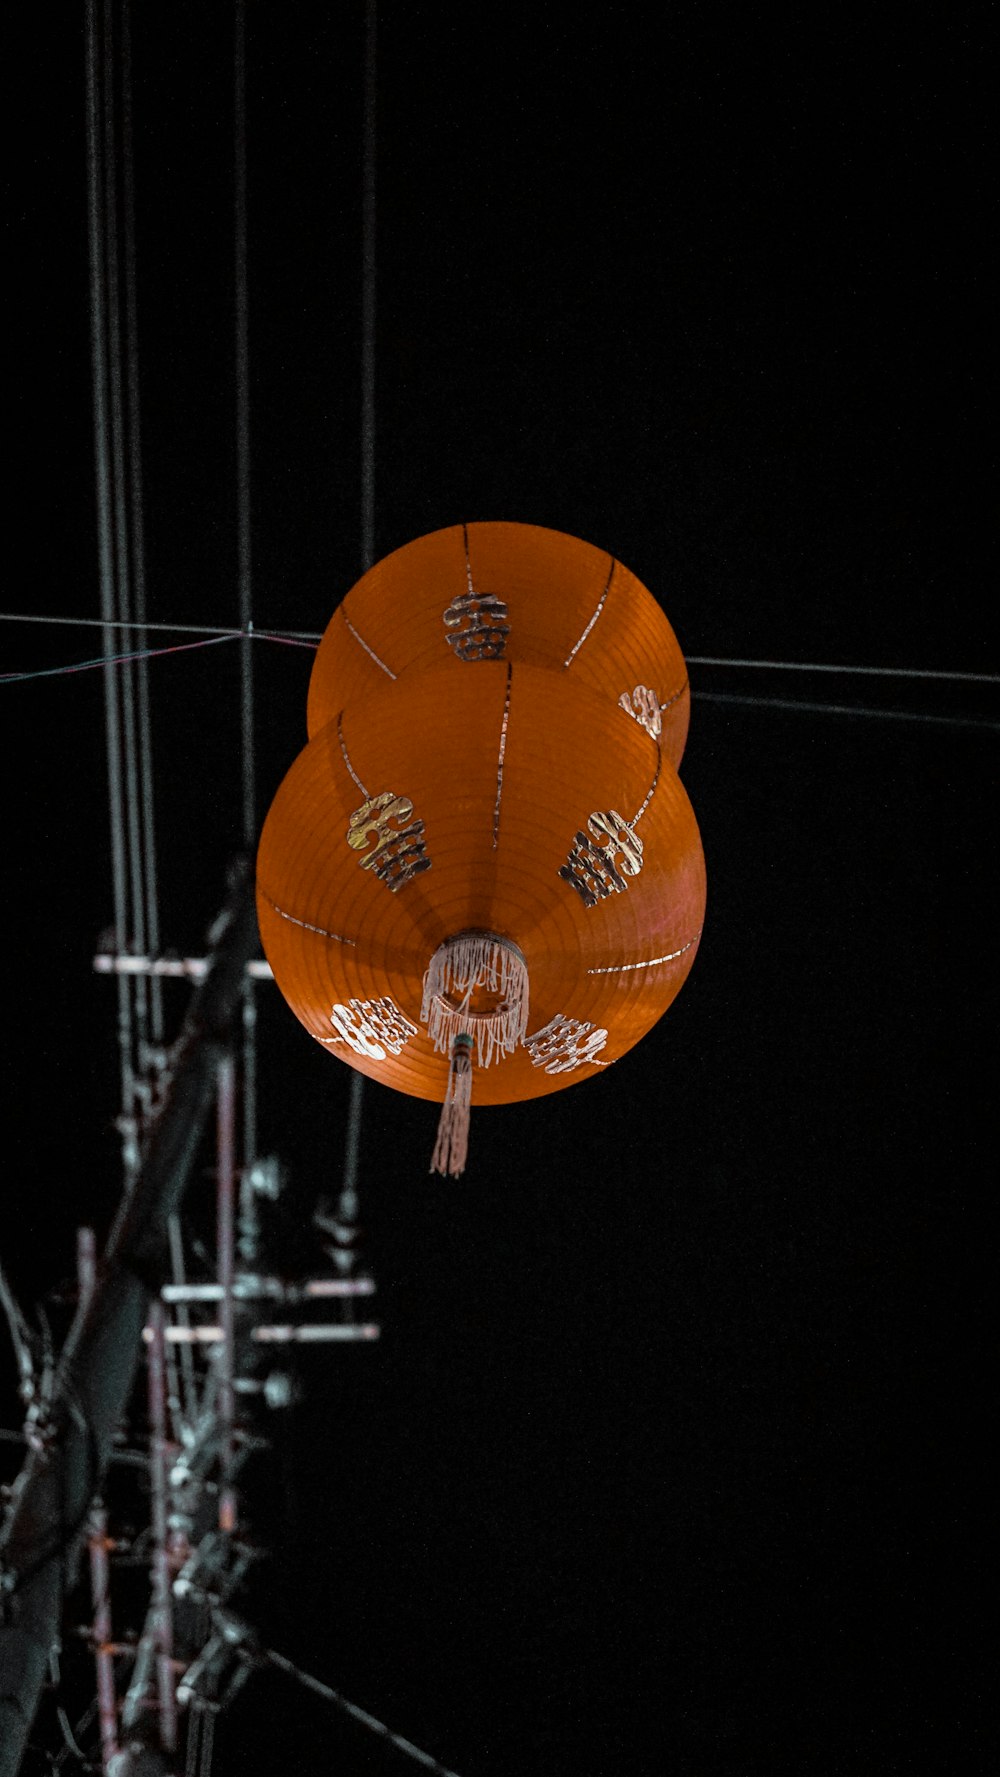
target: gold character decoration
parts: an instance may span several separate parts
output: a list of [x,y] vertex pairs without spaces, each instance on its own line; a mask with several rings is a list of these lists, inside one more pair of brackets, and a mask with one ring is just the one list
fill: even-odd
[[[369,799],[351,814],[346,838],[349,846],[365,854],[358,859],[362,868],[369,869],[395,893],[409,880],[430,868],[431,860],[426,854],[423,820],[412,821],[413,804],[410,798],[388,791]],[[376,840],[369,850],[365,849],[372,834]]]
[[496,594],[478,594],[470,590],[456,596],[442,614],[448,643],[457,657],[464,661],[472,661],[503,658],[507,639],[510,632],[507,603]]
[[625,877],[636,877],[642,869],[643,842],[616,810],[593,812],[588,821],[589,834],[579,829],[564,864],[557,873],[577,891],[586,906],[591,907],[612,894],[624,891],[628,885]]

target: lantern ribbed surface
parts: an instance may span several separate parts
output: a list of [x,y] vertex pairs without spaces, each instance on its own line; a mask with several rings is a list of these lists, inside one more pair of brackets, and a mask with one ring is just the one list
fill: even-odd
[[[677,994],[694,960],[704,915],[706,874],[694,813],[676,773],[648,733],[612,702],[570,678],[518,662],[498,660],[408,674],[349,705],[310,740],[278,791],[264,827],[258,862],[258,908],[263,942],[280,990],[310,1034],[361,1071],[411,1095],[441,1100],[448,1080],[448,1058],[435,1050],[420,1017],[424,974],[440,945],[459,932],[482,931],[513,942],[525,959],[529,982],[528,1045],[473,1074],[472,1104],[509,1102],[558,1090],[618,1058],[645,1034]],[[411,804],[429,865],[393,891],[347,842],[351,816],[364,804],[389,792]],[[641,869],[591,906],[561,871],[593,812],[615,811],[642,842]],[[332,1007],[379,1006],[388,1000],[399,1014],[406,1040],[380,1057],[355,1050],[331,1021]],[[603,1049],[565,1072],[533,1058],[529,1040],[557,1019],[608,1032]]]
[[448,662],[456,673],[478,662],[463,657],[461,637],[471,628],[477,636],[464,649],[490,648],[503,628],[503,658],[560,672],[615,703],[642,687],[658,705],[663,751],[676,767],[680,762],[688,729],[690,707],[685,662],[672,628],[654,598],[633,573],[605,551],[566,534],[538,526],[507,522],[483,522],[447,527],[410,542],[373,566],[348,593],[326,630],[315,661],[308,697],[308,731],[314,736],[348,704],[375,693],[404,674]]

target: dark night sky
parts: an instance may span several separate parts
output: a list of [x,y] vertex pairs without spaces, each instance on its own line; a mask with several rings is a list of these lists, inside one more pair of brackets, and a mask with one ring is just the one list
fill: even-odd
[[[709,923],[692,979],[662,1024],[607,1076],[530,1106],[476,1113],[471,1168],[459,1184],[426,1177],[435,1109],[370,1088],[361,1158],[368,1255],[380,1283],[381,1344],[310,1364],[307,1392],[249,1485],[249,1504],[274,1556],[253,1587],[262,1634],[468,1777],[785,1777],[985,1770],[981,1483],[977,1480],[993,1122],[994,735],[987,730],[729,705],[707,694],[737,692],[995,719],[995,688],[694,668],[692,731],[682,773],[703,830],[709,873]],[[659,597],[688,653],[996,671],[983,626],[981,313],[984,206],[976,40],[945,8],[918,9],[902,35],[890,13],[598,7],[567,21],[541,3],[529,9],[385,8],[379,27],[377,553],[459,519],[516,518],[577,533],[621,557]],[[320,629],[359,572],[361,8],[249,8],[250,315],[255,615],[259,626]],[[107,1224],[118,1189],[113,991],[89,966],[111,912],[100,673],[5,686],[6,1131],[4,1259],[27,1300],[71,1269],[75,1222]],[[228,8],[179,5],[140,12],[135,26],[139,288],[150,617],[226,625],[236,620],[231,41]],[[21,147],[7,168],[16,309],[7,362],[16,475],[7,534],[6,609],[97,615],[86,263],[82,9],[27,21],[19,67]],[[238,653],[228,645],[152,663],[164,941],[198,949],[239,838]],[[316,1051],[274,995],[262,1005],[262,1137],[291,1167],[289,1219],[303,1222],[340,1167],[348,1074]],[[400,1763],[275,1678],[258,1678],[219,1726],[218,1771],[388,1773]],[[308,653],[261,645],[257,650],[261,810],[303,742]],[[97,652],[93,634],[3,625],[4,671],[55,665]]]

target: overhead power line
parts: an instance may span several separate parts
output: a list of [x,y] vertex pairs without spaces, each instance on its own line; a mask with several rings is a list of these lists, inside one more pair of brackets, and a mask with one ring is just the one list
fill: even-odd
[[[165,647],[118,654],[110,653],[57,667],[14,673],[0,674],[0,684],[18,682],[46,677],[63,676],[102,667],[108,668],[150,659],[165,655],[195,650],[215,643],[239,639],[239,630],[212,636],[204,640]],[[261,639],[284,640],[277,637]]]
[[709,692],[698,692],[697,701],[794,711],[799,711],[966,728],[992,730],[1000,730],[1000,721],[987,718],[958,716],[912,711],[901,711],[885,708],[747,695]]
[[[733,705],[933,724],[940,726],[992,730],[1000,729],[1000,722],[989,718],[894,710],[876,707],[734,693],[723,693],[695,688],[696,701]],[[243,638],[243,631],[233,630],[220,634],[210,634],[202,640],[120,655],[105,655],[55,668],[0,675],[0,684],[60,676],[193,650],[214,644]],[[348,1156],[345,1162],[345,1189],[350,1193],[356,1180],[360,1109],[352,1100],[348,1117]],[[254,630],[253,640],[296,646],[311,646],[295,637]],[[363,1077],[355,1073],[351,1082],[360,1081]]]
[[248,304],[247,237],[246,42],[245,4],[238,0],[235,10],[234,86],[234,170],[235,174],[234,235],[236,435],[237,481],[237,540],[239,623],[242,634],[241,655],[242,814],[244,848],[251,849],[255,838],[254,694],[252,636],[253,624],[252,595]]
[[[56,616],[22,613],[0,613],[0,622],[51,625],[67,627],[96,627],[135,631],[219,636],[223,634],[237,636],[244,635],[243,629],[222,623],[213,625],[203,624],[156,622],[129,622],[114,620],[106,623],[100,618]],[[266,630],[253,629],[251,639],[298,640],[314,645],[322,639],[319,632],[300,632],[274,628]]]
[[[102,79],[100,29],[96,0],[89,0],[86,13],[86,133],[91,345],[99,581],[101,616],[105,623],[104,683],[114,925],[117,949],[127,949],[127,892],[123,770],[118,679],[112,669],[110,624],[115,621],[115,544],[111,434],[109,408],[107,221],[107,99]],[[134,1116],[135,1094],[131,985],[122,977],[118,983],[118,1033],[123,1115],[127,1124]]]
[[686,657],[689,664],[746,669],[792,671],[796,672],[871,676],[891,678],[986,683],[1000,684],[1000,674],[979,673],[949,670],[827,663],[800,662],[763,659],[690,655]]
[[[913,668],[866,664],[801,662],[753,658],[687,655],[687,664],[749,670],[765,670],[965,683],[1000,684],[1000,673],[974,672],[961,670]],[[0,622],[123,629],[219,636],[245,633],[224,624],[215,625],[156,622],[135,623],[117,622],[105,623],[103,619],[0,612]],[[253,628],[252,639],[317,644],[322,640],[323,632],[271,628],[267,630]]]
[[[247,237],[247,126],[246,11],[244,0],[237,0],[234,23],[234,260],[238,598],[241,635],[240,656],[240,711],[242,807],[242,846],[248,856],[254,852],[257,837],[256,804],[251,518],[249,315]],[[242,1008],[242,1134],[244,1167],[249,1168],[257,1157],[257,1081],[256,1006],[254,984],[249,978],[244,981]]]
[[387,1725],[343,1696],[331,1687],[300,1669],[289,1660],[273,1650],[266,1650],[261,1656],[262,1660],[324,1700],[333,1704],[337,1709],[387,1742],[413,1761],[441,1777],[458,1777],[455,1773],[408,1740],[389,1729]]
[[[147,645],[146,620],[147,616],[142,452],[141,441],[133,127],[132,34],[131,5],[122,6],[122,178],[124,234],[124,276],[129,540],[132,590],[140,656],[135,671],[138,726],[142,860],[141,871],[147,940],[152,953],[159,953],[160,941],[151,713],[147,664],[143,656]],[[149,1036],[156,1049],[164,1042],[162,985],[155,977],[149,984]]]

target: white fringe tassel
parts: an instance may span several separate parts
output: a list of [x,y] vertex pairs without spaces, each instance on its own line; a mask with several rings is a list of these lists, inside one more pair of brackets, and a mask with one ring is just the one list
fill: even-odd
[[[445,941],[434,954],[424,978],[421,1018],[437,1051],[451,1054],[456,1037],[469,1034],[475,1038],[477,1065],[487,1066],[513,1052],[526,1035],[528,1019],[528,973],[522,954],[511,942],[489,932],[465,932]],[[475,1013],[470,1009],[473,994],[480,988],[499,995],[499,1005],[489,1013]]]
[[472,1072],[472,1035],[460,1034],[455,1037],[452,1049],[448,1085],[442,1109],[430,1170],[444,1176],[459,1177],[464,1171],[467,1159],[471,1106]]

